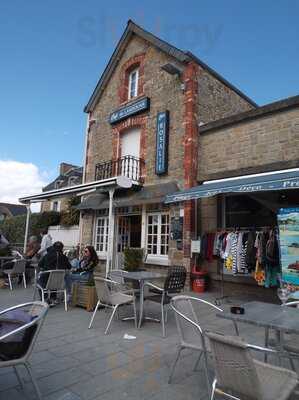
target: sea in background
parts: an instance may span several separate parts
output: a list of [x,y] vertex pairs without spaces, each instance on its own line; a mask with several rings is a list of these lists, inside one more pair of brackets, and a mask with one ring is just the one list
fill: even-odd
[[[289,209],[281,209],[278,215],[279,238],[280,244],[280,250],[282,273],[282,279],[287,282],[295,285],[299,287],[299,208],[293,208]],[[293,264],[298,265],[298,270],[294,269],[288,269]]]

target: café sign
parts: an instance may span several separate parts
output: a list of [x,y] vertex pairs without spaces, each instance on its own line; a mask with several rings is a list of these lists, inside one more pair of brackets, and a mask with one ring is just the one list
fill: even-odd
[[166,174],[168,170],[168,146],[169,124],[169,111],[165,110],[167,111],[157,113],[156,138],[156,174],[159,175]]
[[110,124],[113,124],[125,119],[130,116],[140,113],[140,112],[148,110],[150,106],[150,100],[147,96],[143,98],[138,100],[134,102],[122,107],[110,114],[109,119]]

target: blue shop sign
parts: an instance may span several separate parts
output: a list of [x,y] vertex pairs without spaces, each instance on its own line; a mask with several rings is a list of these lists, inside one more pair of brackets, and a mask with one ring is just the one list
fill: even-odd
[[109,120],[110,124],[113,124],[133,115],[138,114],[138,113],[149,109],[150,105],[150,98],[146,97],[122,107],[110,114]]
[[166,174],[168,170],[168,147],[169,125],[169,111],[165,110],[167,111],[157,113],[156,139],[156,174],[159,175]]

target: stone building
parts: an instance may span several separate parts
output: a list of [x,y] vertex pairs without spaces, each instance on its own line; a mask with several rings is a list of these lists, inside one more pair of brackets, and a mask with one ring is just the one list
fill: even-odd
[[[58,177],[42,189],[44,193],[50,191],[57,189],[77,185],[82,183],[82,167],[62,162],[59,168],[59,173]],[[68,197],[63,197],[59,198],[55,198],[47,200],[42,202],[41,207],[41,212],[50,211],[63,211],[67,209]]]
[[[195,207],[191,201],[180,205],[168,206],[163,203],[165,195],[197,185],[198,171],[199,126],[226,117],[257,108],[256,104],[231,84],[189,52],[184,52],[168,44],[129,21],[127,26],[85,109],[89,123],[86,148],[86,161],[84,171],[85,182],[108,178],[114,174],[123,174],[135,181],[133,187],[126,191],[119,190],[114,197],[114,220],[115,232],[114,259],[127,246],[144,248],[147,255],[147,263],[153,266],[162,266],[180,264],[190,267],[190,240],[194,232]],[[108,244],[108,201],[103,194],[99,193],[85,198],[81,205],[83,219],[82,242],[94,244],[101,258],[105,261]]]
[[[175,202],[193,199],[197,204],[199,219],[198,233],[211,232],[220,232],[234,230],[263,229],[274,228],[277,224],[277,214],[280,209],[287,208],[298,209],[299,201],[299,96],[295,96],[232,116],[213,121],[199,127],[199,145],[200,151],[198,159],[198,185],[189,190],[185,190],[170,196],[168,201]],[[222,266],[220,260],[217,258],[209,261],[203,260],[201,266],[206,269],[213,280],[223,279],[230,292],[242,292],[246,283],[246,293],[251,291],[258,295],[257,283],[252,274],[239,274],[233,275]],[[294,260],[298,259],[299,251],[299,244],[293,244]],[[268,294],[262,289],[263,298]]]
[[[93,244],[106,270],[118,267],[123,249],[128,246],[145,249],[147,267],[164,269],[169,265],[185,265],[188,270],[199,261],[195,251],[191,253],[192,240],[196,240],[201,233],[249,225],[275,225],[277,208],[284,206],[297,206],[299,202],[299,96],[259,107],[248,97],[191,53],[179,50],[129,21],[125,30],[84,110],[88,116],[83,173],[83,183],[72,188],[62,188],[21,199],[23,203],[59,198],[63,195],[78,194],[81,198],[80,241],[82,245]],[[222,275],[217,260],[203,263],[213,279],[218,280]],[[250,276],[234,277],[227,275],[224,280],[254,284]]]

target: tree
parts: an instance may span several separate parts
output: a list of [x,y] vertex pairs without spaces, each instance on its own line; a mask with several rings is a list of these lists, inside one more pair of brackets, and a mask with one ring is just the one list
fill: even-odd
[[79,223],[80,212],[76,207],[80,202],[80,197],[74,196],[69,199],[67,203],[67,207],[65,211],[61,212],[61,219],[60,221],[61,225],[68,226],[78,225]]
[[[24,239],[26,222],[26,215],[21,215],[19,216],[9,217],[4,220],[0,222],[0,230],[10,243],[22,243]],[[33,213],[30,218],[29,236],[33,235],[38,236],[42,231],[50,226],[55,225],[59,225],[60,221],[60,212],[50,211],[49,212],[37,213]]]

